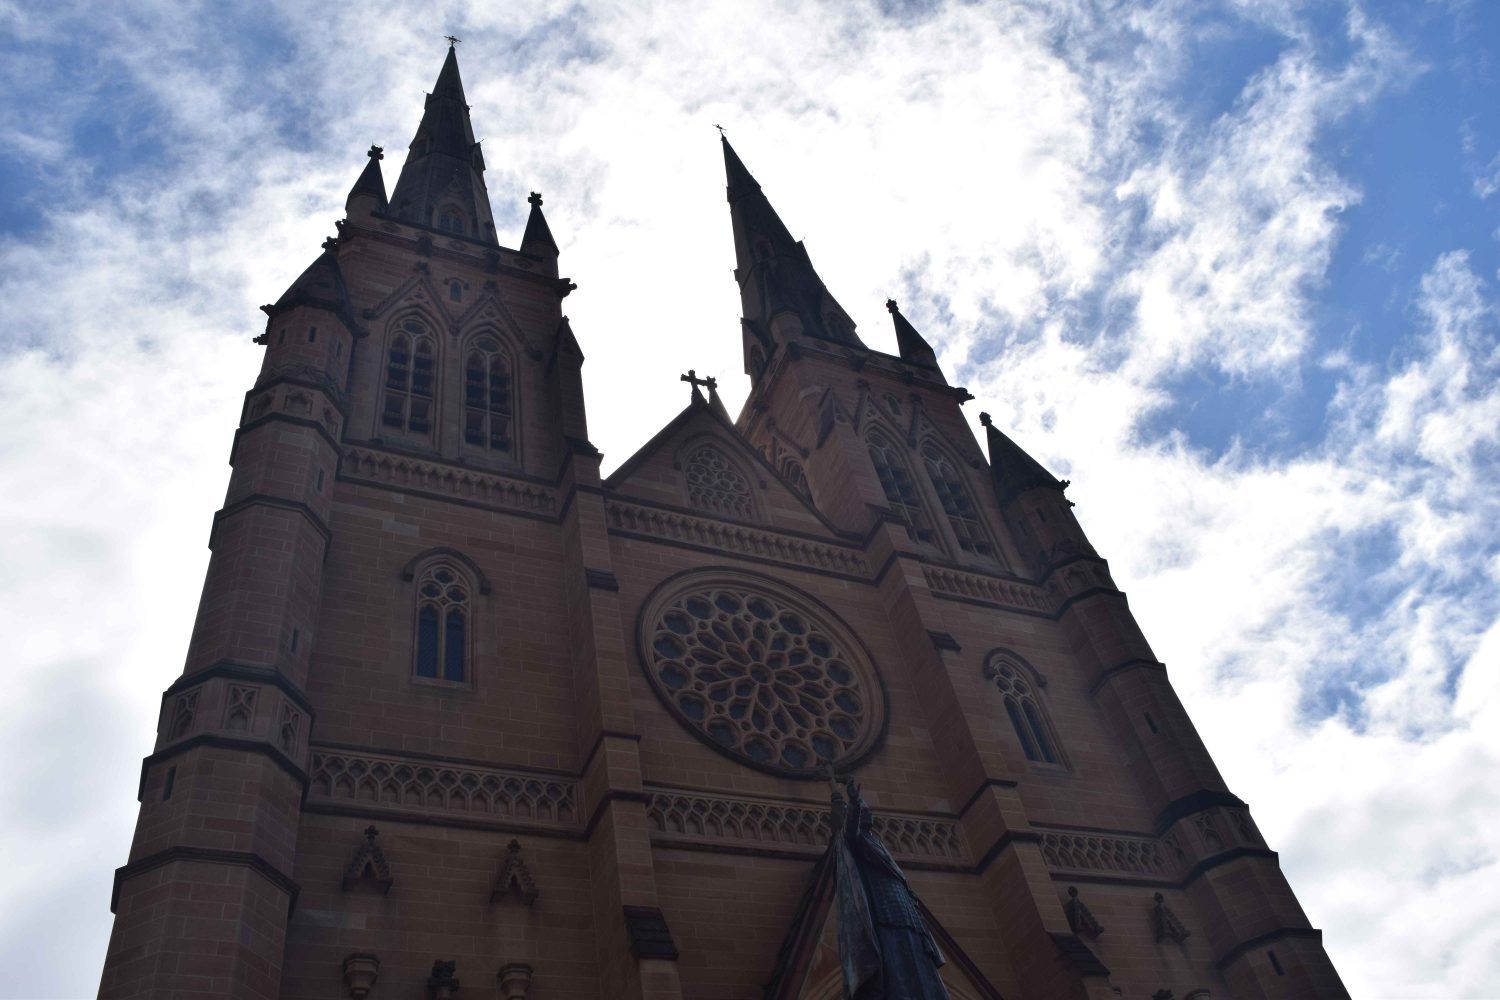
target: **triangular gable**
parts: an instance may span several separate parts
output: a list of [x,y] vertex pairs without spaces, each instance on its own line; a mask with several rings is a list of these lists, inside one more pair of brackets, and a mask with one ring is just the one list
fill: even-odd
[[485,290],[481,295],[455,322],[455,328],[462,332],[473,326],[488,323],[504,330],[534,360],[541,360],[543,355],[527,341],[518,323],[495,288],[493,282],[487,282]]
[[451,328],[454,322],[454,318],[427,273],[420,271],[414,274],[373,307],[363,310],[364,318],[373,320],[404,306],[413,306],[442,319]]
[[[825,853],[809,875],[808,884],[779,950],[775,970],[763,989],[762,1000],[844,1000],[843,980],[837,945],[838,918],[834,901],[835,891],[832,850]],[[918,900],[921,915],[947,960],[940,972],[952,1000],[1004,1000],[1000,994],[936,917]]]
[[[744,439],[725,414],[697,394],[691,403],[607,478],[605,487],[618,495],[689,511],[702,516],[791,531],[837,537],[841,535],[792,484]],[[746,519],[693,508],[683,489],[681,464],[684,454],[695,450],[697,441],[712,441],[750,482],[755,515]]]

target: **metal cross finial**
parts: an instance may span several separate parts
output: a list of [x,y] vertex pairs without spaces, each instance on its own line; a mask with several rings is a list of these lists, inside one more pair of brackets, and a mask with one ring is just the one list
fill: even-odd
[[528,198],[528,204],[540,208],[543,202],[542,196],[537,192],[532,191]]
[[720,132],[721,138],[725,138],[725,128],[720,125],[716,124],[712,126]]
[[703,387],[708,389],[711,395],[717,392],[717,379],[710,377],[700,379],[696,375],[696,371],[691,369],[685,374],[680,376],[680,381],[689,383],[692,387],[692,393],[697,399],[702,400],[698,388]]
[[446,35],[445,38],[450,44],[450,49],[461,42],[461,39],[451,35]]

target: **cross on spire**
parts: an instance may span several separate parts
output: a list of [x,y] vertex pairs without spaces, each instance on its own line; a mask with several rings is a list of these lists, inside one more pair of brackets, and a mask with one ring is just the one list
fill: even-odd
[[725,137],[726,129],[722,126],[714,123],[713,127],[719,131],[721,135],[721,138]]
[[450,43],[450,48],[454,47],[462,41],[458,38],[452,35],[445,35],[444,38]]
[[706,387],[711,394],[716,393],[717,381],[714,377],[698,378],[695,371],[691,369],[685,374],[680,376],[680,381],[690,383],[693,395],[700,398],[699,387]]

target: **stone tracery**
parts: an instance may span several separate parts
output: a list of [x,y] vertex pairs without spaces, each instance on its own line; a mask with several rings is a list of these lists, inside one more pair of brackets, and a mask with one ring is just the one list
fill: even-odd
[[682,722],[716,748],[752,766],[776,772],[809,775],[823,762],[847,763],[862,755],[876,739],[884,719],[884,694],[852,635],[790,596],[746,580],[720,578],[681,587],[652,603],[642,621],[642,648],[649,676],[661,697]]

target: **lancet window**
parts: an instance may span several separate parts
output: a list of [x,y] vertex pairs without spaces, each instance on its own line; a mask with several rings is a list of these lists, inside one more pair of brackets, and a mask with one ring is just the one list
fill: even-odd
[[1003,654],[992,654],[986,668],[986,673],[1000,693],[1006,712],[1027,760],[1055,765],[1062,763],[1053,732],[1041,701],[1036,677],[1030,670]]
[[436,346],[433,338],[419,322],[410,321],[392,337],[387,356],[385,384],[382,411],[382,422],[385,427],[425,435],[430,435],[434,401],[436,358]]
[[465,575],[447,562],[437,562],[428,567],[418,580],[415,654],[413,672],[419,678],[461,683],[468,679],[470,627],[470,595],[473,589]]
[[896,445],[880,431],[870,433],[867,443],[871,459],[888,503],[905,524],[909,535],[916,540],[931,541],[932,534],[927,516],[912,476]]
[[506,354],[493,339],[482,338],[475,342],[466,357],[464,373],[464,440],[467,445],[502,453],[513,451],[514,402],[511,369]]
[[693,451],[685,463],[684,472],[690,502],[697,506],[740,518],[749,518],[752,514],[752,498],[749,484],[744,477],[731,463],[718,447],[706,443]]
[[978,513],[967,486],[952,460],[933,443],[929,441],[923,447],[922,456],[926,471],[960,548],[968,553],[987,555],[993,551],[979,519]]

